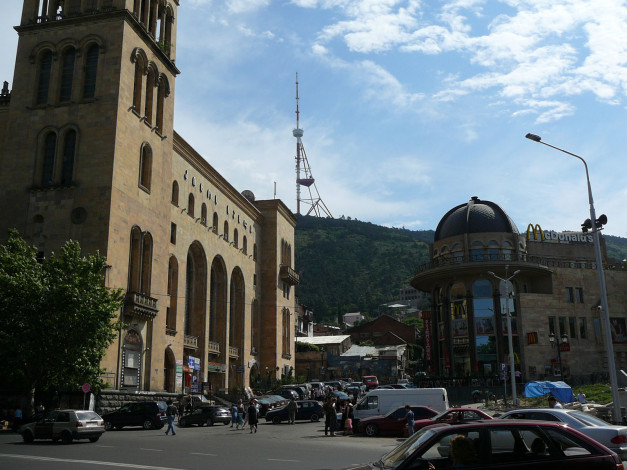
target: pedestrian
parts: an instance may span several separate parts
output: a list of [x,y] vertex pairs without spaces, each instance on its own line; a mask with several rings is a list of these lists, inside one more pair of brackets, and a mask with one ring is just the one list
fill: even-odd
[[295,422],[297,410],[297,405],[296,401],[292,398],[291,398],[288,403],[287,407],[289,419],[289,423],[293,425]]
[[337,409],[337,400],[334,396],[334,398],[331,398],[331,410],[330,430],[330,434],[331,436],[335,436],[335,432],[338,428]]
[[410,406],[406,404],[405,409],[407,413],[406,414],[406,418],[408,429],[408,437],[412,436],[414,432],[414,425],[415,421],[414,417],[414,413]]
[[344,435],[354,434],[353,433],[353,428],[352,424],[354,415],[353,412],[353,405],[351,401],[352,400],[347,400],[345,407],[345,413],[346,417],[344,429]]
[[167,436],[171,429],[173,437],[176,433],[173,423],[175,418],[178,413],[177,408],[173,404],[172,400],[170,398],[167,402],[166,414],[168,421],[168,426],[165,433]]
[[334,412],[331,400],[331,398],[327,398],[323,406],[323,412],[325,416],[325,425],[324,429],[325,435],[326,437],[328,434],[329,429],[331,429],[331,416]]
[[236,423],[237,425],[237,405],[234,403],[231,407],[231,413],[232,419],[230,428],[231,427],[233,427]]
[[238,401],[237,408],[237,422],[236,429],[244,429],[244,413],[245,411],[244,406],[241,399]]
[[577,395],[577,400],[578,400],[580,404],[585,404],[587,403],[586,399],[586,395],[581,391],[583,390],[579,390],[579,392]]
[[562,409],[563,407],[557,400],[555,396],[551,395],[548,398],[549,407],[555,409]]
[[258,419],[258,415],[255,401],[254,400],[250,402],[247,412],[248,423],[250,427],[250,433],[256,433],[257,431]]

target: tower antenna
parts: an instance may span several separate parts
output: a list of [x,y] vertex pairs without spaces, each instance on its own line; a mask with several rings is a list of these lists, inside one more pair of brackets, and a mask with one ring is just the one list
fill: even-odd
[[[297,139],[296,154],[296,186],[297,208],[297,214],[301,216],[301,204],[310,206],[305,216],[313,213],[316,217],[323,217],[333,218],[329,210],[326,205],[322,200],[317,189],[305,151],[302,139],[304,132],[300,127],[299,122],[300,115],[299,106],[299,90],[298,73],[296,73],[296,127],[293,131],[293,136]],[[309,197],[302,197],[301,192],[301,186],[305,188],[302,192],[308,192]],[[301,178],[301,172],[305,174]]]

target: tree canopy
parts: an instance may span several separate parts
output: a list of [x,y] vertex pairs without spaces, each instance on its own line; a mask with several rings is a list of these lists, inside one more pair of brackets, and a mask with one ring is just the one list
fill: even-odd
[[102,385],[100,362],[120,326],[116,313],[123,299],[123,292],[105,287],[106,259],[98,254],[82,255],[78,241],[67,241],[59,253],[38,261],[36,248],[28,245],[15,230],[10,230],[7,243],[0,245],[0,358],[0,372],[14,390],[34,394],[35,390],[78,390],[86,381],[96,390]]

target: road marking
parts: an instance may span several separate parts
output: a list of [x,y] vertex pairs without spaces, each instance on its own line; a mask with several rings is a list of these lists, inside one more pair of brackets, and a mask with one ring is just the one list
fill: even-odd
[[300,460],[296,460],[280,459],[266,459],[269,461],[287,462],[301,462]]
[[152,470],[184,470],[170,467],[161,467],[145,465],[132,464],[113,462],[96,461],[90,460],[68,459],[24,455],[14,454],[0,454],[0,457],[17,458],[17,459],[34,460],[54,462],[59,462],[87,464],[96,465],[139,469]]
[[217,456],[217,454],[205,453],[195,453],[193,452],[189,454],[193,455],[197,455],[212,456]]
[[144,448],[140,448],[140,450],[148,451],[153,452],[163,452],[163,449],[158,449]]

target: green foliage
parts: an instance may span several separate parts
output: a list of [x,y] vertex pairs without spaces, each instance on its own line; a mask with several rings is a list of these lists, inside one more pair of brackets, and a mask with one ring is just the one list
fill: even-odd
[[59,257],[54,254],[38,263],[35,248],[26,244],[16,231],[11,230],[6,245],[0,246],[0,357],[0,375],[32,393],[36,389],[79,389],[81,384],[89,382],[96,391],[101,385],[99,364],[119,327],[115,313],[120,307],[123,296],[122,290],[111,290],[104,285],[106,259],[98,254],[82,256],[78,242],[69,241],[61,248]]
[[409,326],[412,326],[416,328],[420,331],[423,331],[424,324],[424,320],[422,318],[412,317],[407,317],[403,319],[403,323]]
[[606,247],[608,258],[612,258],[618,261],[621,261],[627,259],[627,238],[618,237],[609,235],[604,235],[603,237],[606,243]]
[[320,351],[320,348],[316,345],[297,341],[296,344],[296,351],[298,352],[319,351]]

